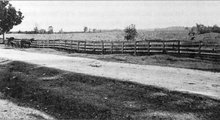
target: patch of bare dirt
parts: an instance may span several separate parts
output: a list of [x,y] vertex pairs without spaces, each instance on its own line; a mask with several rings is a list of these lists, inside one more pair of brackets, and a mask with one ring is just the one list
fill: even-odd
[[8,100],[4,99],[0,99],[0,119],[5,120],[34,120],[54,120],[54,118],[46,114],[35,109],[27,108],[28,107],[23,107],[19,106],[12,102]]

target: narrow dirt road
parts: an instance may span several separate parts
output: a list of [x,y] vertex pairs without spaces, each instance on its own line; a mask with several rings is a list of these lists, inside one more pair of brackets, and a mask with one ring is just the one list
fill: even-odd
[[166,88],[171,90],[182,91],[200,94],[206,95],[215,98],[220,99],[220,73],[209,72],[196,70],[187,69],[155,66],[147,65],[140,65],[125,63],[108,62],[92,59],[76,57],[70,57],[57,55],[47,54],[32,53],[18,50],[8,49],[0,49],[0,58],[7,58],[7,59],[23,61],[40,65],[74,72],[81,73],[98,76],[108,77],[126,81],[133,81],[139,83],[148,85],[152,85]]

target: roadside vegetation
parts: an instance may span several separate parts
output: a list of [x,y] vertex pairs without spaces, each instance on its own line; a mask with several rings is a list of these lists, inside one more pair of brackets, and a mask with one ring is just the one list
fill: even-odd
[[178,92],[152,86],[139,84],[131,82],[123,81],[107,78],[93,76],[75,73],[29,64],[22,62],[18,62],[14,61],[7,64],[0,64],[0,91],[5,94],[7,99],[17,103],[22,106],[27,106],[36,108],[52,115],[59,119],[73,119],[77,120],[81,119],[104,120],[130,120],[163,119],[167,119],[172,120],[176,119],[189,120],[218,120],[220,117],[220,101],[200,95]]

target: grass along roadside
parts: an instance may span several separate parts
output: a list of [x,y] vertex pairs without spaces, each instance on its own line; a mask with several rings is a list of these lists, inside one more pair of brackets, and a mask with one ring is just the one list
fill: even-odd
[[183,93],[147,85],[137,84],[135,83],[100,77],[92,76],[64,71],[20,62],[15,61],[9,63],[0,65],[0,90],[13,101],[23,105],[33,107],[39,109],[52,115],[59,119],[73,119],[77,120],[81,119],[102,120],[130,120],[163,119],[168,119],[172,120],[176,119],[189,120],[218,120],[220,117],[220,101],[200,95]]

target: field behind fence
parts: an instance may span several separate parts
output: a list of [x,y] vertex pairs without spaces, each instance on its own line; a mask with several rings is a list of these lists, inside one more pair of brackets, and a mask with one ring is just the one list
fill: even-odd
[[[199,42],[195,42],[189,41],[189,42],[177,40],[156,40],[134,41],[90,41],[68,40],[37,40],[32,43],[31,47],[38,48],[48,48],[63,49],[74,52],[79,52],[95,54],[129,54],[140,55],[161,54],[169,54],[183,56],[200,57],[205,59],[209,59],[220,60],[220,45],[218,44],[212,44],[204,43],[200,41]],[[20,41],[20,38],[15,40]]]

